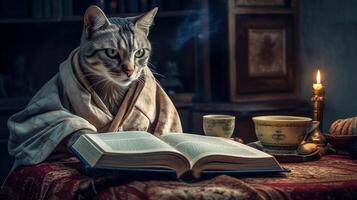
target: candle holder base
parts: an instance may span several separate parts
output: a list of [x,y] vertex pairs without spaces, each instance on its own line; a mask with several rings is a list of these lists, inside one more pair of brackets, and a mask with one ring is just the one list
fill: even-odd
[[327,142],[327,140],[323,133],[321,132],[319,128],[318,128],[314,130],[307,139],[307,142],[315,143],[318,147],[320,151],[320,154],[324,154],[326,148]]

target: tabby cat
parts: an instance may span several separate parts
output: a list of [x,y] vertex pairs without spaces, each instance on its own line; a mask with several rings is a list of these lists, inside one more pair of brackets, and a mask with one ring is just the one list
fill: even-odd
[[112,114],[116,114],[123,99],[129,87],[133,81],[140,79],[144,67],[147,67],[151,50],[151,45],[147,37],[149,33],[149,29],[157,12],[157,7],[144,14],[136,17],[122,18],[107,18],[100,8],[96,6],[92,6],[86,10],[84,18],[84,28],[81,39],[79,50],[79,63],[82,71],[85,76],[94,90],[102,100]]

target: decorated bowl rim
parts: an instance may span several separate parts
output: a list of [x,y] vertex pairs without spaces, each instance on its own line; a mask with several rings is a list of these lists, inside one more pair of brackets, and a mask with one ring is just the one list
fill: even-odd
[[235,119],[235,116],[231,115],[211,114],[209,115],[204,115],[203,118],[208,119],[220,120]]
[[270,122],[308,122],[312,121],[312,118],[296,116],[292,116],[274,115],[268,115],[264,116],[258,116],[251,118],[254,120],[252,121]]

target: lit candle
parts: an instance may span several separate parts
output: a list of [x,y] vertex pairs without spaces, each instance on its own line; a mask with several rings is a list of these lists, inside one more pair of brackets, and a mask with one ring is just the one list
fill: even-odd
[[316,83],[313,84],[313,88],[316,90],[321,90],[323,86],[321,83],[320,71],[318,69],[316,79]]
[[316,79],[316,83],[313,84],[312,92],[312,96],[311,100],[312,104],[312,117],[313,121],[318,121],[320,122],[319,127],[312,132],[308,138],[308,141],[310,141],[316,144],[320,147],[321,147],[320,151],[322,152],[325,151],[321,148],[326,145],[326,139],[324,135],[321,131],[322,130],[323,114],[324,105],[325,97],[325,89],[323,85],[321,83],[321,75],[319,69],[317,72]]

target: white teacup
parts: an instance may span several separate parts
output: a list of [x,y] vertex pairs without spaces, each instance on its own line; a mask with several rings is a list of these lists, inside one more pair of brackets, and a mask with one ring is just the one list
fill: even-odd
[[235,116],[227,115],[204,115],[203,118],[203,128],[205,135],[209,136],[213,136],[229,138],[231,137],[234,131],[235,125]]
[[314,130],[318,127],[319,123],[318,121],[312,121],[312,118],[293,116],[259,116],[252,118],[254,122],[255,126],[255,132],[265,151],[273,153],[295,153],[298,147],[305,138],[307,134]]

